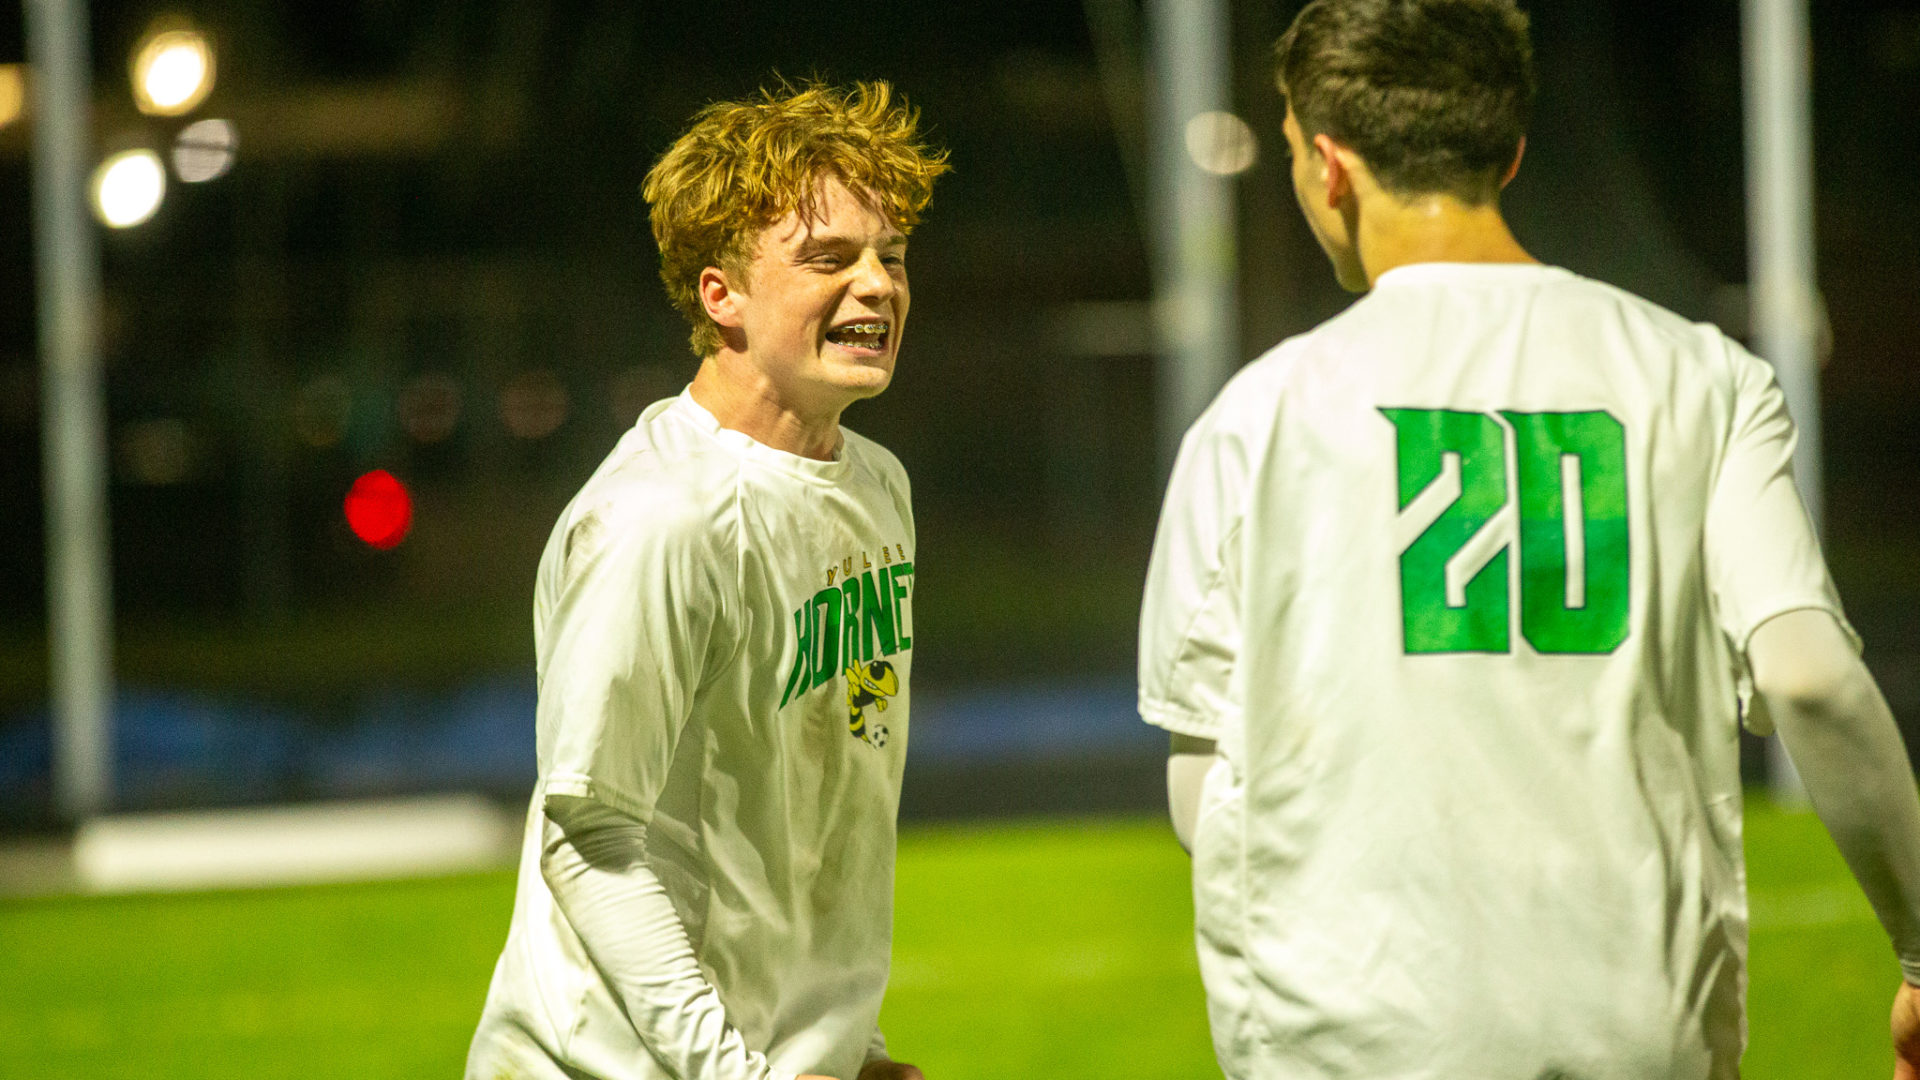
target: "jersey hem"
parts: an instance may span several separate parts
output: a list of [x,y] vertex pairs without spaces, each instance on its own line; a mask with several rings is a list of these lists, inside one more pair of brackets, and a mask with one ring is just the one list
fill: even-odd
[[644,824],[651,820],[652,806],[583,774],[559,773],[545,778],[541,784],[541,804],[543,815],[547,812],[549,798],[555,796],[585,798],[604,804]]
[[1217,740],[1220,736],[1220,725],[1203,719],[1187,710],[1143,697],[1138,701],[1138,712],[1145,723],[1175,733],[1203,739]]
[[1832,614],[1857,656],[1863,652],[1863,641],[1838,604],[1829,598],[1783,597],[1758,607],[1767,614],[1750,620],[1744,631],[1733,640],[1743,658],[1748,653],[1753,635],[1768,621],[1783,615],[1802,610],[1818,610]]

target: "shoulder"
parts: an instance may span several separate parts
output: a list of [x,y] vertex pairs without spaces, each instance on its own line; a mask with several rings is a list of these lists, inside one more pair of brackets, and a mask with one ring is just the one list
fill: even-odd
[[843,451],[851,468],[865,472],[890,491],[904,494],[911,490],[906,470],[895,454],[879,443],[843,425],[841,431],[843,438]]
[[579,563],[609,552],[672,554],[699,557],[728,550],[737,527],[735,494],[740,462],[720,449],[643,422],[626,436],[567,507],[565,520],[567,562]]
[[1320,328],[1282,341],[1232,375],[1190,430],[1190,437],[1234,441],[1260,437],[1271,429],[1283,401],[1313,355],[1318,338],[1327,327],[1324,323]]
[[1740,349],[1713,323],[1694,321],[1621,287],[1570,273],[1561,287],[1572,295],[1582,297],[1597,305],[1612,305],[1632,318],[1647,330],[1672,342],[1675,346],[1694,351],[1716,360],[1726,355],[1728,348]]

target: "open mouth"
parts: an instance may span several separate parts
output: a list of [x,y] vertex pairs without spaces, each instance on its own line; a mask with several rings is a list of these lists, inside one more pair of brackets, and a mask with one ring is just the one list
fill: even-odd
[[890,333],[889,324],[883,320],[862,320],[839,325],[829,330],[826,335],[826,340],[835,345],[852,349],[877,352],[885,349]]

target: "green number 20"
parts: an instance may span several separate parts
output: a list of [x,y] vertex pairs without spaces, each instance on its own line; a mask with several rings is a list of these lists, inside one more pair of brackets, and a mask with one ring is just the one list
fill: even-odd
[[1397,431],[1399,507],[1402,511],[1446,474],[1449,457],[1456,459],[1460,494],[1400,555],[1404,648],[1407,653],[1509,652],[1508,553],[1504,544],[1449,595],[1449,566],[1513,495],[1517,504],[1521,633],[1538,653],[1608,654],[1626,639],[1629,623],[1630,583],[1624,427],[1605,411],[1532,413],[1501,411],[1511,431],[1516,469],[1509,492],[1506,430],[1491,414],[1448,410],[1382,408]]

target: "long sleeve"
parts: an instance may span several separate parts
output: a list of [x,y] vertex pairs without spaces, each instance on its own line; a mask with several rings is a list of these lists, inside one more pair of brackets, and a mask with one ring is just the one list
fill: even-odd
[[751,1049],[728,1020],[719,995],[700,970],[684,928],[662,884],[645,862],[645,826],[620,812],[585,798],[549,797],[540,870],[558,906],[584,944],[595,967],[617,993],[634,1028],[660,1064],[680,1080],[792,1080],[792,1075],[771,1070],[764,1055]]
[[1920,984],[1920,797],[1900,733],[1886,702],[1839,623],[1822,610],[1797,610],[1765,622],[1754,633],[1749,656],[1758,695],[1792,754],[1816,810],[1891,937],[1907,981]]
[[736,622],[739,601],[733,537],[710,510],[661,481],[626,493],[622,501],[581,515],[569,529],[559,587],[539,632],[539,750],[542,788],[547,795],[589,798],[613,807],[644,824],[649,823],[700,686],[717,670],[733,663],[741,644]]
[[1192,852],[1206,775],[1217,761],[1215,745],[1212,741],[1174,734],[1166,769],[1170,818],[1178,841],[1184,850]]

